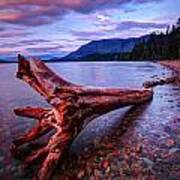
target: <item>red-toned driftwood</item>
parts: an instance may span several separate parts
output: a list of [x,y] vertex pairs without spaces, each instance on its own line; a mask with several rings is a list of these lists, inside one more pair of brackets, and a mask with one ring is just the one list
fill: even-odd
[[40,60],[32,58],[28,61],[23,57],[19,55],[18,57],[19,61],[17,76],[28,84],[45,98],[51,106],[51,108],[47,109],[36,107],[30,107],[15,109],[16,115],[33,118],[38,120],[37,125],[24,135],[14,141],[14,151],[21,145],[34,140],[45,134],[55,128],[56,131],[49,141],[47,145],[32,153],[25,161],[27,164],[31,163],[40,158],[44,160],[37,176],[38,179],[44,180],[49,179],[52,174],[52,172],[57,163],[68,151],[71,144],[83,127],[85,120],[96,115],[100,115],[120,107],[131,105],[137,105],[152,99],[153,91],[149,89],[136,90],[103,88],[94,88],[86,87],[74,84],[67,81],[58,76],[53,72]]

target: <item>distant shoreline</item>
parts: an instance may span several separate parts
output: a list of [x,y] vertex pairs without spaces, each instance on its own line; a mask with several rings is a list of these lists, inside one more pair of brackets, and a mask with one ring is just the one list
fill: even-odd
[[[178,60],[120,60],[122,61],[118,60],[119,61],[115,60],[110,60],[112,61],[103,60],[105,61],[101,60],[90,61],[80,60],[43,60],[43,62],[48,63],[59,63],[64,62],[62,63],[67,62],[147,62],[145,61],[152,62],[156,62],[162,65],[170,68],[175,70],[175,69],[177,70],[178,69],[179,71],[180,67],[180,59]],[[18,61],[0,61],[0,64],[9,64],[18,63]]]
[[[40,58],[40,60],[41,60],[46,63],[54,63],[69,62],[141,62],[150,61],[154,62],[154,61],[156,62],[157,60],[44,60]],[[18,63],[18,61],[0,61],[0,63]]]

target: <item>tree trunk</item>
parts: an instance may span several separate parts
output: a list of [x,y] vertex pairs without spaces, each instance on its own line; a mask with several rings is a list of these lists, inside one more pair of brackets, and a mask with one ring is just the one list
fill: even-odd
[[50,139],[47,145],[32,153],[25,161],[28,164],[34,162],[40,158],[44,160],[37,176],[37,179],[45,180],[50,178],[54,169],[58,162],[68,151],[71,144],[83,127],[84,121],[97,114],[100,115],[120,107],[131,105],[137,105],[148,101],[152,99],[153,95],[152,89],[133,90],[113,88],[93,88],[77,85],[69,82],[58,76],[52,71],[40,60],[32,58],[28,61],[20,55],[18,56],[19,62],[17,76],[28,84],[45,98],[52,107],[47,109],[36,107],[28,107],[15,109],[15,114],[19,116],[23,116],[36,119],[38,120],[37,125],[24,135],[14,141],[14,151],[16,151],[18,147],[23,144],[34,140],[45,134],[55,128],[56,130],[55,134]]

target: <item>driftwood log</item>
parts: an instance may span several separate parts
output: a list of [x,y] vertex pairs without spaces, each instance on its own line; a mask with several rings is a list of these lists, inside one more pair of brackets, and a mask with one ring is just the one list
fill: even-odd
[[19,63],[18,68],[17,77],[23,80],[44,97],[51,106],[52,107],[48,109],[37,107],[28,107],[15,109],[14,111],[16,115],[32,118],[37,120],[37,125],[34,127],[24,135],[15,140],[13,147],[15,153],[17,151],[19,146],[34,140],[54,129],[56,130],[54,134],[45,146],[37,150],[27,157],[25,161],[28,165],[41,158],[43,161],[36,179],[45,180],[50,178],[54,169],[57,164],[67,153],[72,142],[77,136],[82,129],[84,123],[87,119],[91,120],[94,115],[100,115],[124,106],[133,105],[137,105],[151,100],[153,96],[153,90],[145,88],[138,90],[133,90],[113,88],[92,88],[74,84],[67,81],[57,75],[52,71],[41,61],[32,57],[30,60],[26,60],[23,56],[19,55],[18,57]]

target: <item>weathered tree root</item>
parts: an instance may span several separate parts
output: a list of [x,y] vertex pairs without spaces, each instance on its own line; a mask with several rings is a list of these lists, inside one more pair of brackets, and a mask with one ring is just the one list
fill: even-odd
[[16,151],[20,145],[30,142],[42,136],[53,129],[56,130],[55,134],[50,138],[47,145],[34,152],[30,156],[26,158],[25,163],[30,164],[40,158],[44,160],[36,179],[45,180],[50,178],[54,169],[57,164],[67,153],[71,144],[83,127],[83,123],[95,115],[100,115],[120,107],[131,105],[137,105],[151,100],[153,96],[153,89],[131,90],[114,89],[108,88],[103,89],[97,88],[90,88],[70,83],[58,76],[47,67],[42,61],[32,58],[28,61],[23,57],[19,55],[18,57],[19,61],[19,65],[17,75],[17,77],[23,80],[44,97],[52,107],[48,109],[30,107],[15,109],[15,114],[19,116],[23,116],[36,119],[38,120],[37,125],[24,135],[14,141],[14,151]]

